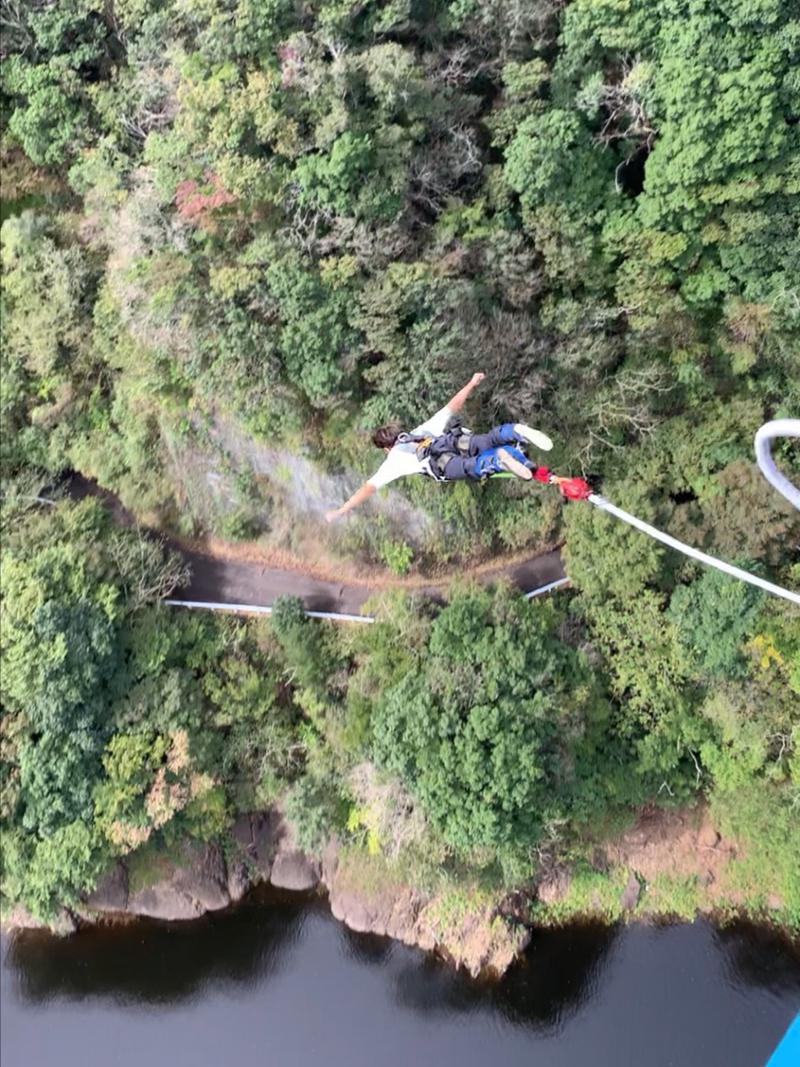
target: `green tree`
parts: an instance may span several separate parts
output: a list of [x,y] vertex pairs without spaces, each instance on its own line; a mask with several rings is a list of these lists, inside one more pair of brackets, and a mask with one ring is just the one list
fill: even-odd
[[2,84],[4,93],[14,104],[9,120],[9,130],[35,164],[50,165],[65,162],[92,134],[92,85],[108,79],[123,54],[120,38],[114,33],[111,23],[93,0],[66,0],[57,6],[11,5],[8,10],[6,48],[11,54],[3,64]]
[[3,890],[13,901],[22,900],[38,918],[45,920],[51,919],[60,907],[78,904],[82,892],[93,887],[109,857],[97,846],[97,840],[91,828],[79,820],[62,826],[47,838],[34,842],[31,838],[15,833],[4,835],[4,857]]
[[[610,597],[630,602],[648,585],[655,584],[660,576],[664,559],[664,551],[660,544],[597,508],[584,505],[566,508],[565,524],[567,537],[565,556],[568,573],[583,596],[593,601],[604,602]],[[647,521],[656,517],[646,495],[641,489],[627,490],[621,495],[611,490],[608,495],[614,502]]]
[[346,291],[331,291],[315,274],[285,261],[273,265],[266,271],[270,292],[279,305],[281,317],[280,350],[288,375],[299,384],[313,404],[320,406],[340,387],[345,377],[344,367],[350,348],[355,342],[355,334],[348,324]]
[[337,665],[336,651],[326,639],[324,632],[306,617],[302,602],[298,597],[286,596],[276,599],[271,620],[274,631],[283,651],[289,670],[299,686],[319,694],[324,693],[327,680]]
[[553,614],[500,593],[468,592],[455,596],[432,624],[429,648],[376,703],[372,721],[374,756],[379,765],[398,773],[448,842],[465,853],[478,847],[529,846],[537,841],[544,823],[566,813],[569,790],[568,750],[583,735],[592,712],[593,697],[584,665],[576,654],[558,642],[552,632]]
[[751,586],[714,571],[706,571],[699,579],[686,586],[679,586],[672,595],[667,614],[671,621],[678,626],[681,640],[691,652],[700,672],[731,678],[745,674],[746,663],[741,650],[745,638],[753,632],[754,625],[765,596]]

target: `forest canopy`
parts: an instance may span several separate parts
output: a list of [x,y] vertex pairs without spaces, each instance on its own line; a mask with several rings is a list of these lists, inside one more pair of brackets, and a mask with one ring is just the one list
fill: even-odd
[[[702,569],[589,508],[506,482],[443,487],[410,478],[382,504],[332,531],[319,518],[378,464],[365,431],[389,419],[416,426],[480,369],[488,376],[468,415],[477,428],[510,418],[540,427],[557,442],[547,464],[562,473],[590,475],[610,499],[694,545],[795,588],[800,587],[799,517],[761,479],[752,462],[752,434],[768,418],[800,416],[800,21],[795,0],[390,0],[119,0],[3,1],[0,161],[3,167],[0,458],[3,515],[2,636],[4,897],[44,915],[77,899],[111,861],[188,836],[225,835],[237,812],[280,802],[312,851],[331,834],[405,864],[418,880],[476,872],[506,887],[528,883],[541,865],[575,857],[625,812],[706,800],[723,828],[747,844],[749,900],[777,896],[784,919],[800,923],[800,620],[795,609]],[[419,573],[561,544],[573,588],[552,604],[526,603],[508,589],[457,588],[443,607],[404,597],[386,600],[370,632],[333,634],[307,622],[297,601],[283,602],[270,625],[171,615],[157,600],[183,578],[180,563],[133,529],[119,529],[97,503],[67,501],[58,487],[71,470],[97,481],[148,527]],[[800,474],[798,450],[787,442],[775,450],[787,474]]]

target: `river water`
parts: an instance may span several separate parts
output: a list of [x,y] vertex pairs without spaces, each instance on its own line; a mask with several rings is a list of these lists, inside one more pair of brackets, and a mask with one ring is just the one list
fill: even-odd
[[740,924],[721,931],[706,923],[652,927],[575,926],[536,934],[526,958],[498,984],[477,984],[422,953],[372,936],[354,935],[331,918],[323,901],[265,891],[230,911],[186,924],[135,922],[123,927],[87,930],[62,941],[34,931],[3,941],[1,1067],[200,1067],[234,1064],[274,1067],[426,1067],[488,1067],[762,1067],[800,1005],[800,947],[763,928]]

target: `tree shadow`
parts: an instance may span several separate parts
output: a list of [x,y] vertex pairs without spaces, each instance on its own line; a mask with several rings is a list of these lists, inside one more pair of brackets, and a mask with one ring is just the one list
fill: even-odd
[[394,986],[396,1002],[404,1008],[427,1015],[459,1015],[489,1009],[511,1024],[544,1033],[560,1030],[567,1020],[591,1000],[600,984],[618,934],[618,928],[597,924],[577,924],[565,929],[539,930],[534,933],[531,945],[521,960],[498,982],[472,980],[431,957],[423,965],[416,959],[409,961],[396,976]]
[[359,963],[371,966],[384,966],[392,955],[394,943],[390,938],[374,934],[356,932],[341,923],[340,928],[340,940],[345,958],[351,959]]
[[126,1005],[168,1005],[193,1000],[210,987],[247,987],[264,982],[277,973],[287,952],[301,939],[304,921],[321,906],[305,894],[281,894],[261,888],[236,907],[184,923],[170,923],[141,919],[119,925],[95,926],[61,939],[43,931],[22,931],[10,940],[5,963],[16,981],[20,999],[31,1004],[42,1004],[55,998],[76,999],[110,999]]
[[714,929],[714,939],[723,958],[727,978],[732,985],[744,985],[760,988],[782,997],[796,993],[800,1003],[800,938],[792,939],[779,930],[743,921]]

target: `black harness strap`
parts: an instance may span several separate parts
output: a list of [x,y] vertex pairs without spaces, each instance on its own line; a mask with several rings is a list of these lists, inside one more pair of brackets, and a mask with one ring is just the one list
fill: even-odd
[[416,455],[423,468],[423,473],[438,481],[446,481],[444,470],[452,458],[469,455],[469,443],[472,436],[472,431],[463,427],[460,423],[454,423],[446,433],[437,436],[405,433],[398,435],[397,442],[402,444],[411,443],[416,444]]

